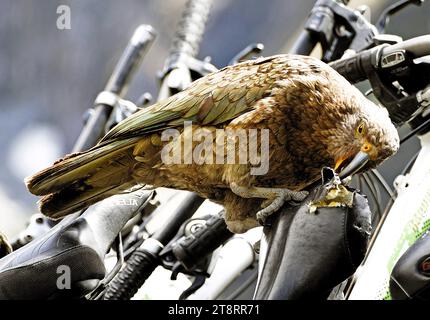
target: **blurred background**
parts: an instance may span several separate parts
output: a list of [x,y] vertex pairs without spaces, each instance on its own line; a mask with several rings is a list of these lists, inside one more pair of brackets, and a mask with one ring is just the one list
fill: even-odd
[[[106,0],[102,1],[90,0],[73,1],[69,0],[0,0],[0,128],[0,229],[11,237],[24,228],[29,216],[37,211],[36,203],[37,199],[26,191],[23,181],[25,177],[50,164],[70,150],[82,127],[83,114],[92,104],[98,92],[102,90],[112,69],[136,27],[141,23],[153,25],[158,35],[130,88],[128,98],[135,101],[146,90],[156,96],[158,85],[157,72],[162,69],[164,61],[168,54],[171,40],[185,0]],[[222,67],[237,53],[250,43],[261,42],[265,45],[264,55],[286,53],[294,41],[315,1],[311,0],[215,0],[214,5],[201,48],[200,57],[210,56],[217,67]],[[401,36],[405,39],[424,34],[430,33],[430,4],[426,3],[420,8],[411,6],[392,19],[387,32]],[[418,140],[414,138],[403,146],[399,154],[385,163],[381,170],[390,182],[419,147]],[[383,9],[394,0],[352,0],[349,6],[356,7],[366,3],[371,9],[373,23]],[[62,4],[71,8],[71,30],[58,30],[56,23],[58,16],[56,8]]]

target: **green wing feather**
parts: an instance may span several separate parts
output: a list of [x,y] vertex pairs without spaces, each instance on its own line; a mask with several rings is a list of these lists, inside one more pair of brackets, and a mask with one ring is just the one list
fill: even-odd
[[[113,168],[110,163],[128,153],[144,134],[169,128],[182,126],[184,121],[191,121],[195,124],[208,125],[216,125],[224,123],[252,109],[256,102],[272,89],[274,84],[280,75],[280,68],[285,62],[286,56],[281,55],[241,63],[234,66],[230,66],[197,80],[187,89],[165,100],[139,111],[118,124],[102,138],[98,145],[87,151],[69,156],[50,167],[26,179],[27,188],[35,195],[44,195],[64,189],[69,193],[77,194],[82,185],[76,182],[87,179],[107,166],[110,166],[113,175],[118,176],[119,168]],[[70,193],[67,188],[71,189],[71,184],[76,184]]]
[[[157,131],[181,125],[185,121],[192,121],[196,124],[209,125],[216,125],[235,118],[239,115],[250,110],[256,102],[269,92],[275,81],[273,77],[269,77],[270,70],[266,67],[276,65],[276,60],[282,60],[282,56],[275,56],[268,58],[255,60],[228,67],[195,81],[189,88],[169,98],[137,112],[114,127],[101,141],[102,142],[127,138],[142,135],[149,132]],[[266,68],[265,72],[260,72],[260,68]]]

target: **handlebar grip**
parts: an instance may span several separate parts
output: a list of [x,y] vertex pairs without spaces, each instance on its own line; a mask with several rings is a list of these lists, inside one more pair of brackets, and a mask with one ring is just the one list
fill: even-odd
[[154,41],[156,36],[155,30],[149,25],[140,25],[135,31],[116,66],[106,85],[105,91],[109,91],[114,93],[121,97],[125,94],[128,84],[142,61],[142,59]]
[[157,257],[151,254],[142,248],[138,248],[130,257],[127,261],[127,263],[124,268],[110,283],[103,297],[104,300],[128,300],[132,298],[152,273],[159,265]]
[[224,220],[221,215],[214,215],[206,222],[207,223],[194,233],[180,240],[173,248],[173,253],[175,256],[182,264],[186,269],[191,269],[210,253],[225,242],[229,238],[233,235],[227,228]]
[[353,84],[358,83],[367,79],[367,75],[363,66],[363,53],[367,53],[365,51],[361,53],[345,59],[342,59],[329,63],[330,66],[343,76],[350,82]]
[[339,60],[329,63],[329,65],[351,82],[356,83],[367,79],[369,72],[373,72],[378,69],[382,69],[380,63],[387,57],[399,51],[407,51],[414,59],[429,55],[430,55],[430,35],[416,37],[393,45],[382,45],[366,50],[360,52],[349,58]]
[[208,17],[212,2],[212,0],[189,0],[187,3],[174,38],[171,50],[170,55],[179,55],[184,54],[193,57],[197,55]]
[[399,50],[404,50],[412,54],[416,58],[425,56],[430,55],[430,35],[424,35],[409,39],[404,41],[384,48],[382,54],[387,55],[391,54]]
[[[110,77],[106,85],[104,90],[112,93],[120,97],[124,96],[127,90],[130,81],[140,64],[144,56],[153,42],[156,35],[154,29],[148,25],[140,25],[135,31],[127,46],[123,52]],[[112,106],[101,103],[95,104],[94,110],[76,141],[74,146],[72,152],[78,152],[92,148],[105,133],[105,126],[112,112]]]

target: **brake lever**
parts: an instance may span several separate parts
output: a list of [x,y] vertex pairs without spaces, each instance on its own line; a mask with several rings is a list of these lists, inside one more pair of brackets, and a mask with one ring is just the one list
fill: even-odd
[[306,22],[305,28],[321,45],[324,53],[322,59],[325,62],[340,59],[345,50],[349,49],[355,52],[359,52],[374,46],[373,37],[379,33],[373,24],[369,22],[364,15],[363,9],[357,10],[347,7],[341,3],[331,0],[318,0],[315,4],[313,9]]
[[416,96],[421,109],[421,111],[422,117],[426,118],[430,113],[430,107],[429,109],[430,103],[430,85],[424,89],[419,91]]
[[406,7],[413,4],[417,6],[419,6],[424,3],[425,0],[401,0],[397,2],[388,7],[383,11],[375,25],[377,29],[380,33],[384,32],[387,24],[388,24],[391,17],[392,16],[400,11]]

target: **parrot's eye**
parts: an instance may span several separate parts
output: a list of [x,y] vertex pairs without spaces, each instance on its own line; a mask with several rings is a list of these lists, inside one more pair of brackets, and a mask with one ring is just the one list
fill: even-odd
[[364,134],[365,130],[365,125],[362,121],[358,126],[356,130],[356,134],[360,136],[362,136]]

